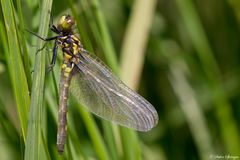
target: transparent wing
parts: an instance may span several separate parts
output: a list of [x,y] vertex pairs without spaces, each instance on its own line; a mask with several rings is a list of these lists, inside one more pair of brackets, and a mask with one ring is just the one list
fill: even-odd
[[74,75],[71,81],[70,90],[74,96],[78,98],[79,102],[90,111],[103,118],[121,125],[141,131],[147,131],[154,127],[158,122],[158,116],[156,111],[152,105],[137,93],[133,91],[125,85],[122,81],[112,74],[108,68],[98,59],[93,59],[89,54],[85,53],[81,53],[79,60],[74,69]]

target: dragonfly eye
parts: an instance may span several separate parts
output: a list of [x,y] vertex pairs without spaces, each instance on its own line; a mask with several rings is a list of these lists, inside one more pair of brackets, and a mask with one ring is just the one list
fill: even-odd
[[69,15],[63,15],[59,20],[57,24],[58,31],[59,30],[64,32],[68,31],[71,31],[73,27],[75,24],[75,20]]

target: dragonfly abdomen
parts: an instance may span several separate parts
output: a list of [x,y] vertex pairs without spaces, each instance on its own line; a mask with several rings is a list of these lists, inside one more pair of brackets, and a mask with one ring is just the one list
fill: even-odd
[[58,126],[57,143],[58,151],[61,155],[62,154],[64,150],[64,146],[66,142],[67,132],[67,103],[69,87],[72,76],[72,70],[73,66],[70,62],[64,61],[63,65],[62,66],[61,74],[60,87],[60,91],[59,96],[60,94],[59,102],[58,121]]
[[62,154],[64,150],[64,146],[66,142],[67,134],[67,104],[69,87],[71,79],[73,74],[72,70],[74,66],[73,60],[79,52],[79,51],[82,47],[81,43],[77,36],[73,34],[71,34],[64,36],[60,36],[57,41],[59,43],[57,43],[62,49],[64,62],[62,65],[61,73],[60,86],[60,91],[59,96],[60,94],[59,102],[58,123],[58,128],[57,143],[58,151],[61,155]]

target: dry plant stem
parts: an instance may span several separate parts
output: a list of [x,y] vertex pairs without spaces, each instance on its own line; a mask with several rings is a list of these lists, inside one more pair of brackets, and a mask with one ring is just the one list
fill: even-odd
[[126,31],[123,42],[121,56],[122,54],[121,61],[121,77],[124,82],[133,89],[136,89],[138,86],[144,59],[144,55],[147,42],[149,34],[149,30],[151,26],[157,1],[155,0],[139,0],[135,2],[135,3]]

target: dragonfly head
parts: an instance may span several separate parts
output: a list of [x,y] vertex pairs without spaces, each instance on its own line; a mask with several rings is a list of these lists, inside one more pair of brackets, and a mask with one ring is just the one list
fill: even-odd
[[67,14],[68,15],[63,15],[59,20],[57,24],[57,29],[60,31],[64,32],[68,32],[72,30],[75,25],[75,21],[74,18]]

